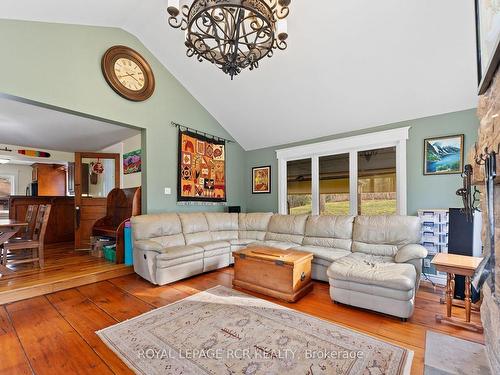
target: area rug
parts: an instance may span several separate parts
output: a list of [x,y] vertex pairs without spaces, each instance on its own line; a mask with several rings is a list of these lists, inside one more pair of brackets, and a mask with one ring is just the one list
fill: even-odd
[[409,374],[413,355],[412,351],[328,322],[222,286],[213,288],[97,332],[101,339],[137,374],[228,374],[292,374],[315,375],[319,374],[378,375]]
[[453,375],[457,374],[470,375],[491,375],[490,371],[484,345],[479,344],[450,336],[431,331],[427,331],[426,335],[425,366],[425,375]]

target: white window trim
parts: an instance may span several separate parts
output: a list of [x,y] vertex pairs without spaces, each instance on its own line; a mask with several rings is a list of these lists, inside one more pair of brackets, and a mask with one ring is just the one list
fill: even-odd
[[352,215],[357,215],[357,187],[358,183],[357,164],[357,152],[378,148],[396,147],[397,203],[397,212],[401,215],[407,215],[407,184],[406,161],[406,142],[409,138],[409,127],[400,128],[337,139],[277,150],[276,153],[278,161],[278,208],[280,214],[287,214],[287,161],[311,159],[312,193],[312,215],[319,215],[319,157],[338,154],[349,153],[350,157],[350,210]]

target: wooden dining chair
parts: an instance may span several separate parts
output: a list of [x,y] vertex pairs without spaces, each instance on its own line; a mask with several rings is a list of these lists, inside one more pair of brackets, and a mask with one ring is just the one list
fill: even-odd
[[18,236],[15,237],[15,240],[20,240],[22,239],[27,240],[32,239],[34,229],[36,221],[38,209],[38,205],[29,205],[26,212],[24,222],[28,223],[28,226],[22,229],[22,231],[18,232]]
[[[9,264],[17,264],[35,262],[39,263],[40,268],[44,268],[44,239],[50,213],[51,209],[51,205],[39,205],[38,208],[32,233],[30,238],[21,238],[9,240],[8,242],[4,243],[2,251],[2,263],[5,267]],[[31,258],[9,260],[6,254],[21,250],[31,250],[32,252]]]

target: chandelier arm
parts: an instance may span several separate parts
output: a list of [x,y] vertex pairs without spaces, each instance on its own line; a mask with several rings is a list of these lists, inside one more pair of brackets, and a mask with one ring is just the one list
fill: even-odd
[[[214,38],[220,51],[221,55],[227,63],[228,59],[227,54],[224,47],[223,49],[222,47],[227,45],[227,43],[225,43],[221,44],[221,39],[219,36],[217,30],[217,28],[223,32],[227,37],[228,40],[231,37],[227,36],[224,31],[217,23],[212,17],[210,20],[212,27],[214,31]],[[222,39],[222,40],[226,40],[224,39]]]
[[234,49],[232,59],[233,63],[237,61],[237,51],[239,50],[240,26],[241,24],[244,19],[245,12],[246,11],[242,8],[239,9],[238,19],[235,25],[236,25],[235,30],[236,35],[235,35],[233,40],[234,44]]

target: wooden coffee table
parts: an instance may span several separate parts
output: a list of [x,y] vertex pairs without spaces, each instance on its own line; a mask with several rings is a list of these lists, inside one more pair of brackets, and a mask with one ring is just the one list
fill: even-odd
[[250,247],[233,253],[235,261],[233,285],[245,289],[253,291],[290,302],[295,302],[310,291],[312,290],[313,286],[311,278],[311,264],[313,257],[312,253],[299,251],[283,250],[267,247]]

